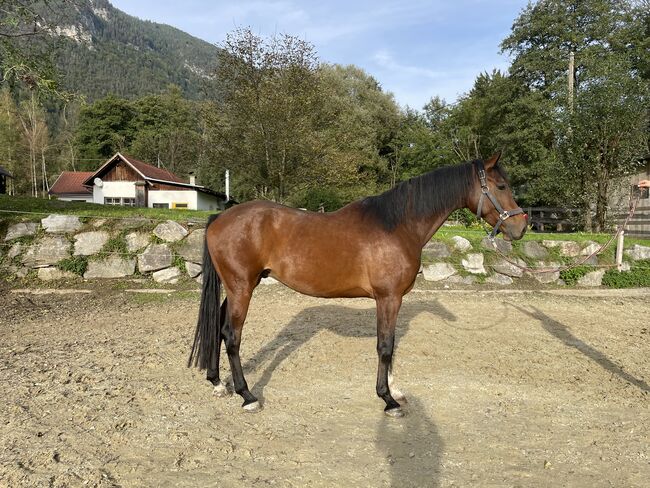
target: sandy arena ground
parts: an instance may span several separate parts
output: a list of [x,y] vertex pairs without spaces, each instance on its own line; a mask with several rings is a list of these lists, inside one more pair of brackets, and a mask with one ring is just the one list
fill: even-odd
[[374,391],[376,364],[373,302],[369,300],[322,300],[301,296],[279,285],[258,287],[244,331],[242,357],[249,384],[265,405],[260,414],[242,412],[239,397],[215,399],[203,374],[185,367],[198,305],[198,293],[142,295],[120,291],[96,290],[89,294],[27,294],[3,292],[0,299],[0,486],[32,486],[277,487],[455,487],[478,486],[541,487],[648,487],[650,427],[650,291],[561,293],[416,290],[406,297],[399,319],[395,379],[408,398],[406,418],[387,418]]

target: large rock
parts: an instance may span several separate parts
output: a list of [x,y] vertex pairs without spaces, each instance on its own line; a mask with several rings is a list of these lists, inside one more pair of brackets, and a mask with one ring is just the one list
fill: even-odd
[[40,280],[47,281],[57,280],[64,279],[73,279],[77,277],[77,275],[71,272],[58,269],[54,267],[49,267],[45,268],[38,268],[38,277]]
[[95,254],[99,252],[109,239],[109,235],[107,232],[99,231],[93,231],[89,232],[85,232],[75,235],[74,256],[87,256]]
[[517,258],[512,261],[518,265],[516,265],[503,259],[500,260],[492,266],[494,271],[499,274],[518,278],[522,276],[524,271],[521,267],[526,267],[526,263],[520,258]]
[[495,274],[486,278],[485,282],[488,283],[503,286],[511,285],[513,283],[513,279],[509,276],[499,273],[495,273]]
[[434,263],[423,267],[423,276],[425,280],[430,281],[441,281],[457,273],[456,269],[451,265],[447,263]]
[[128,259],[117,256],[111,256],[106,259],[99,261],[89,261],[87,269],[84,275],[84,279],[103,278],[119,278],[129,276],[135,274],[135,259]]
[[456,284],[471,285],[475,283],[477,279],[473,276],[469,275],[467,276],[453,275],[451,276],[445,280],[445,283]]
[[197,229],[192,232],[181,244],[177,251],[179,255],[188,261],[196,263],[202,263],[202,259],[204,242],[205,230],[203,229]]
[[153,280],[157,282],[162,283],[174,284],[178,282],[182,274],[180,270],[176,267],[171,267],[154,272],[152,275]]
[[527,272],[528,275],[531,276],[540,283],[545,284],[556,282],[560,276],[560,271],[556,269],[560,268],[560,264],[555,262],[551,262],[547,263],[543,262],[539,262],[536,268],[541,269],[547,269],[550,271],[540,272]]
[[512,244],[510,241],[506,241],[500,238],[495,238],[494,241],[490,240],[487,236],[481,240],[481,246],[485,249],[492,251],[495,251],[495,245],[499,252],[506,255],[512,253]]
[[265,277],[260,280],[260,284],[265,285],[272,285],[279,284],[279,281],[272,277]]
[[122,229],[139,229],[150,225],[154,222],[152,220],[142,217],[133,217],[129,218],[122,218],[117,220],[117,228]]
[[561,255],[565,256],[574,257],[580,255],[581,249],[581,245],[574,241],[550,240],[543,240],[542,245],[547,248],[558,248]]
[[148,245],[150,240],[149,235],[144,233],[138,232],[131,232],[125,236],[125,240],[128,252],[132,253],[140,250]]
[[70,233],[75,232],[81,228],[82,224],[77,216],[69,215],[53,214],[41,220],[41,224],[47,233]]
[[33,222],[27,222],[25,223],[20,223],[9,226],[7,233],[4,240],[9,241],[24,236],[35,235],[38,229],[38,224]]
[[650,259],[650,247],[635,244],[631,250],[627,250],[624,252],[634,260],[646,260]]
[[12,245],[8,252],[7,256],[9,259],[13,259],[20,255],[23,249],[23,245],[19,242]]
[[527,241],[522,244],[522,251],[527,257],[535,259],[543,259],[547,257],[548,253],[547,249],[542,246],[539,242],[535,241]]
[[198,276],[202,271],[202,267],[198,264],[188,261],[186,261],[185,264],[186,271],[188,275],[190,278],[194,278]]
[[585,246],[582,250],[580,254],[584,256],[586,256],[590,255],[599,251],[601,247],[601,245],[597,243],[592,241],[588,241]]
[[482,253],[471,253],[466,256],[466,259],[462,259],[461,263],[465,270],[473,274],[486,274],[486,271],[483,265],[484,261],[484,257]]
[[454,236],[453,235],[452,240],[454,243],[454,249],[461,252],[465,252],[472,249],[472,246],[469,240],[460,236]]
[[423,247],[422,254],[428,257],[439,259],[450,257],[451,253],[448,247],[445,243],[437,241],[430,241]]
[[151,244],[146,248],[144,252],[138,255],[138,270],[143,273],[146,272],[155,271],[170,267],[172,264],[172,253],[167,244]]
[[188,233],[186,229],[175,221],[169,220],[158,225],[154,230],[154,234],[161,239],[167,242],[175,242],[180,240],[184,238]]
[[70,243],[64,236],[49,236],[44,238],[40,241],[30,246],[24,254],[22,258],[22,263],[26,266],[34,268],[53,265],[62,260],[70,256]]
[[578,280],[577,285],[587,287],[594,287],[601,286],[603,277],[605,273],[605,270],[599,270],[593,271],[586,274]]

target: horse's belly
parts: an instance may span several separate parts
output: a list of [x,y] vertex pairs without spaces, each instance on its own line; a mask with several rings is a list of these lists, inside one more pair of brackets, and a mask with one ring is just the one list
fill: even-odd
[[339,297],[372,297],[372,289],[363,272],[354,266],[338,266],[332,262],[301,266],[299,262],[289,266],[270,267],[271,271],[270,275],[287,286],[301,293],[313,296],[330,298]]

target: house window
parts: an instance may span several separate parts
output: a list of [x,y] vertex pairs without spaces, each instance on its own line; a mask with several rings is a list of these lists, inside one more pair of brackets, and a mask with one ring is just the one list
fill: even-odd
[[172,208],[177,209],[186,209],[188,208],[188,204],[186,203],[179,203],[173,202],[172,204]]
[[119,197],[104,197],[104,205],[123,206],[135,206],[135,198]]
[[167,203],[153,203],[152,206],[154,208],[163,208],[167,209],[169,208],[169,204]]

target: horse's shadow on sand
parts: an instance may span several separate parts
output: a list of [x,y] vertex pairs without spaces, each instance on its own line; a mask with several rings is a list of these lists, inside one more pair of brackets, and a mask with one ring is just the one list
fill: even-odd
[[[437,428],[419,399],[411,394],[407,396],[407,417],[398,420],[386,417],[379,412],[379,401],[377,406],[379,419],[376,431],[376,446],[383,457],[382,464],[388,467],[392,487],[437,487],[441,459],[444,445]],[[323,305],[302,310],[275,337],[254,354],[244,365],[244,372],[248,372],[264,367],[260,377],[251,390],[263,401],[263,392],[277,368],[296,351],[322,331],[328,331],[345,338],[376,338],[376,316],[374,309],[366,308],[361,309],[334,305]],[[396,345],[407,332],[413,319],[421,313],[429,313],[449,323],[457,321],[456,317],[435,299],[424,302],[404,302],[400,310],[396,328]]]
[[[263,400],[263,390],[268,384],[275,370],[298,349],[311,340],[321,331],[329,331],[341,337],[352,338],[376,338],[376,315],[374,309],[366,308],[361,309],[335,305],[323,305],[305,309],[297,315],[277,334],[275,338],[266,344],[243,364],[244,373],[249,373],[268,362],[265,368],[253,389],[257,397]],[[455,316],[435,300],[424,302],[404,303],[399,312],[395,334],[396,338],[396,347],[400,340],[408,331],[411,322],[418,314],[426,312],[435,315],[448,322],[452,322],[457,320]],[[359,315],[364,317],[363,324],[357,324]]]

